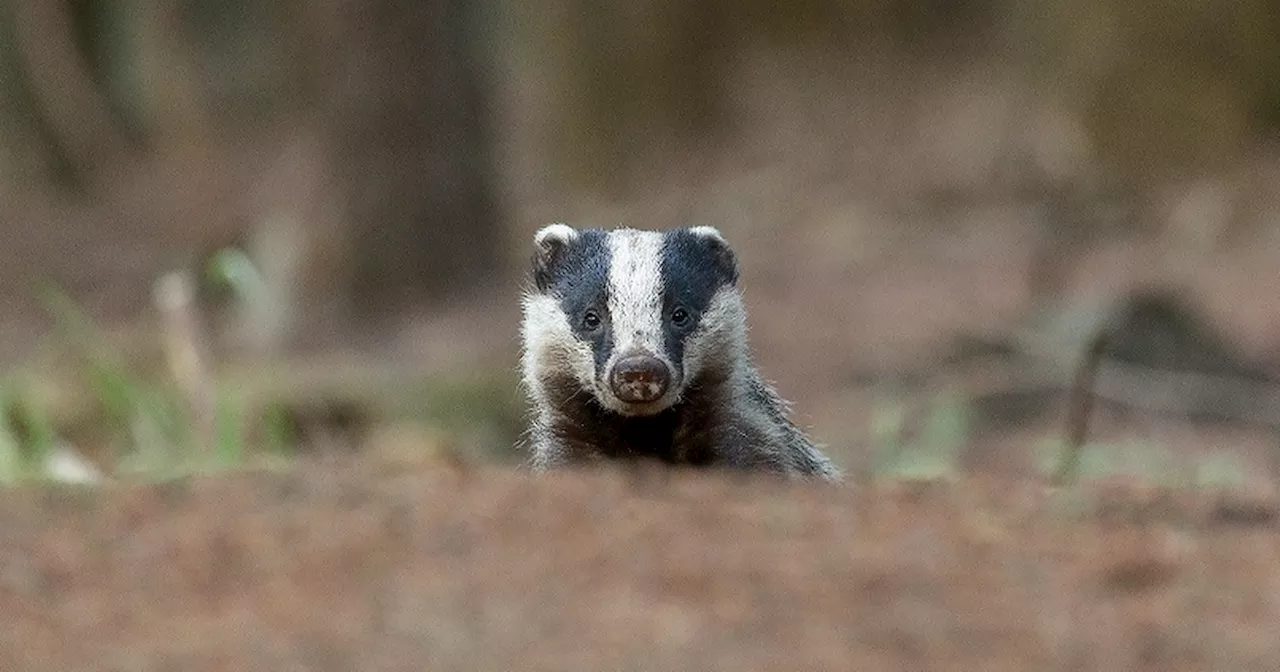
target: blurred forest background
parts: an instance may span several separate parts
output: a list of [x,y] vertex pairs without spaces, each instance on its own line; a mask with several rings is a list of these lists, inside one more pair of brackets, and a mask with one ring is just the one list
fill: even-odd
[[[525,406],[517,384],[519,297],[532,232],[545,223],[719,226],[740,254],[757,361],[835,458],[849,469],[879,459],[915,471],[946,467],[1036,469],[1037,451],[1059,434],[1064,389],[1093,334],[1109,334],[1096,435],[1113,446],[1141,442],[1141,462],[1228,450],[1235,462],[1203,461],[1199,475],[1254,472],[1249,460],[1274,465],[1280,398],[1271,382],[1280,365],[1280,9],[1274,1],[952,0],[631,1],[291,0],[5,0],[0,28],[0,353],[6,366],[7,442],[27,452],[69,445],[99,467],[153,463],[176,436],[235,460],[252,446],[279,444],[316,450],[368,449],[405,459],[474,457],[514,460]],[[926,458],[900,461],[907,448],[925,450]]]

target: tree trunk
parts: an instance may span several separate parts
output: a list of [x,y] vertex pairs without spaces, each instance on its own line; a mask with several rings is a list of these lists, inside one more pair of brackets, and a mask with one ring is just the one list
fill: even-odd
[[476,4],[460,0],[369,0],[343,19],[346,33],[329,102],[335,149],[342,183],[347,186],[346,205],[353,247],[351,287],[355,309],[364,315],[403,308],[408,304],[454,298],[477,288],[503,268],[489,148],[487,87],[481,62]]

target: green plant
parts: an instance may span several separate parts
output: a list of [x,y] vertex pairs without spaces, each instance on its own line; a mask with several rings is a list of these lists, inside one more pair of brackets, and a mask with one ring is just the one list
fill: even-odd
[[[1088,443],[1081,447],[1078,468],[1078,480],[1082,481],[1121,477],[1172,487],[1213,488],[1238,486],[1247,480],[1247,473],[1238,459],[1226,453],[1216,452],[1206,455],[1178,456],[1159,442],[1135,440],[1108,443]],[[1043,476],[1055,473],[1063,452],[1061,437],[1044,437],[1035,445],[1037,468]]]
[[873,476],[910,480],[931,480],[953,478],[957,472],[959,459],[970,432],[970,408],[963,398],[951,391],[941,391],[933,398],[915,437],[909,438],[906,431],[907,411],[900,401],[889,401],[878,404],[872,409],[871,428],[876,452],[872,467]]
[[[78,305],[60,290],[50,289],[43,294],[45,306],[54,319],[62,343],[73,356],[103,420],[101,429],[105,432],[115,470],[161,479],[180,476],[197,470],[232,467],[242,464],[246,458],[249,421],[244,401],[231,390],[221,389],[211,381],[213,400],[207,430],[203,430],[197,400],[190,399],[170,380],[144,376],[122,356]],[[46,447],[53,440],[52,428],[28,410],[35,448]]]

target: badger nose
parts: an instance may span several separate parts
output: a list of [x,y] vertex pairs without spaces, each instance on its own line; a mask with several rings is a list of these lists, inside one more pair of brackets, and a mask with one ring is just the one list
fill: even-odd
[[669,374],[666,366],[661,360],[649,355],[631,355],[623,358],[614,365],[610,378],[610,384],[613,392],[620,400],[630,403],[638,403],[651,402],[660,398],[664,395],[669,384]]

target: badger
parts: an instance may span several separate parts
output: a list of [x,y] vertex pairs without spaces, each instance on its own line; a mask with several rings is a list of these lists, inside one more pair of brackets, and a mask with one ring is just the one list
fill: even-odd
[[601,461],[653,460],[673,465],[720,467],[839,481],[841,473],[788,417],[789,407],[760,376],[748,352],[746,314],[738,284],[737,257],[716,228],[703,226],[658,231],[581,229],[552,223],[535,233],[531,282],[522,293],[522,381],[532,406],[528,433],[529,465],[535,472]]

